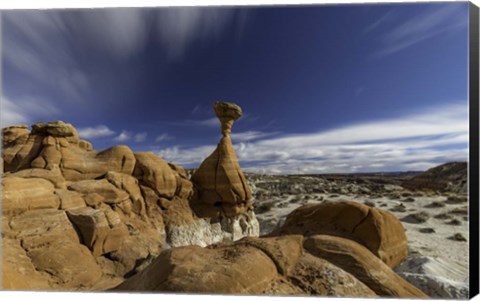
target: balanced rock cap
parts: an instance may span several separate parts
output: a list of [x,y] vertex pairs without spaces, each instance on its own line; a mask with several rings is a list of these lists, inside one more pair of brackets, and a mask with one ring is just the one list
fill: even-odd
[[57,121],[53,122],[45,122],[37,123],[32,125],[32,134],[49,135],[56,137],[74,137],[78,136],[76,129],[70,124],[62,121]]
[[216,101],[214,104],[214,110],[216,114],[217,117],[221,119],[224,118],[236,120],[240,117],[242,116],[242,109],[237,105],[233,103]]

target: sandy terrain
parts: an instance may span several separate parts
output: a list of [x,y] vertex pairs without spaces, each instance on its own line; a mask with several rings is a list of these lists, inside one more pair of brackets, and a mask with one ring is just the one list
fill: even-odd
[[[256,189],[255,205],[262,235],[270,232],[283,222],[286,217],[292,210],[308,203],[316,203],[326,201],[351,200],[380,208],[391,212],[400,219],[405,228],[408,240],[410,253],[405,263],[397,268],[397,272],[413,273],[423,273],[445,282],[451,288],[441,288],[445,290],[463,287],[463,291],[445,295],[443,291],[436,296],[452,296],[461,297],[466,291],[468,280],[468,231],[469,227],[468,214],[468,204],[466,196],[449,193],[444,194],[411,192],[395,184],[383,184],[383,188],[374,190],[366,185],[352,186],[358,193],[333,193],[328,191],[320,193],[309,191],[304,187],[312,187],[312,182],[308,180],[302,181],[300,176],[285,183],[285,177],[278,180],[271,178],[262,183],[262,179],[253,180],[260,187],[270,186],[271,190],[260,188]],[[328,190],[339,191],[335,186],[327,186]],[[434,291],[438,288],[431,288],[433,284],[428,284],[430,290]],[[321,180],[317,187],[326,186]],[[277,183],[272,185],[272,181]]]

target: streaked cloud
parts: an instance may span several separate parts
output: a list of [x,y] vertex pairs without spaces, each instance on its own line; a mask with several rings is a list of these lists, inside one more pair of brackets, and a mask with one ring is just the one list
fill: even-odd
[[[373,55],[377,57],[382,57],[405,49],[425,40],[444,33],[457,31],[468,26],[468,6],[451,3],[439,6],[435,8],[414,17],[410,17],[394,26],[390,29],[381,38],[381,49]],[[382,23],[385,19],[379,19]],[[377,27],[372,24],[373,28]]]
[[189,47],[194,41],[203,40],[204,42],[213,41],[218,41],[227,27],[234,19],[236,14],[234,10],[223,8],[184,7],[182,8],[171,8],[167,10],[160,10],[157,20],[157,29],[159,33],[159,38],[166,49],[168,58],[173,61],[181,59]]
[[[32,81],[45,88],[50,89],[63,96],[62,99],[68,101],[82,101],[85,92],[91,87],[88,77],[74,56],[75,52],[67,35],[67,25],[65,16],[56,11],[11,11],[13,12],[2,13],[3,25],[2,48],[4,63],[23,75],[26,83]],[[5,90],[8,97],[14,94],[20,97],[29,97],[34,98],[37,94],[32,92],[22,91],[12,91],[12,87],[6,85]],[[51,104],[59,105],[50,99]]]
[[[104,74],[99,74],[99,69],[90,68],[82,54],[94,54],[88,60],[120,65],[143,53],[143,49],[153,41],[162,44],[167,60],[180,60],[194,41],[211,42],[219,42],[228,26],[241,26],[246,19],[239,16],[246,12],[228,8],[185,7],[187,8],[163,8],[155,9],[131,8],[64,10],[31,10],[2,12],[2,52],[5,78],[4,95],[12,99],[25,98],[33,98],[42,94],[47,100],[43,103],[61,110],[66,110],[76,106],[94,105],[91,94],[112,85],[109,69],[100,69]],[[19,120],[27,120],[26,113],[16,111],[17,115],[10,114],[8,122]],[[13,81],[13,77],[21,77],[23,81]],[[127,78],[134,78],[138,75],[133,72]],[[106,56],[109,62],[105,62]]]
[[269,136],[275,135],[277,133],[270,133],[258,131],[248,131],[244,132],[240,132],[238,133],[232,132],[231,135],[232,142],[244,142],[248,141],[255,140]]
[[[396,118],[364,122],[309,134],[291,134],[261,139],[257,141],[234,144],[238,158],[245,170],[263,173],[316,173],[413,170],[424,169],[442,163],[455,160],[468,160],[468,108],[466,102],[459,102],[438,107],[426,108],[422,112],[400,116]],[[162,150],[157,153],[166,159],[185,165],[197,165],[215,149],[215,144],[190,148],[174,147]]]
[[365,34],[369,33],[379,28],[393,18],[393,10],[391,10],[387,12],[379,18],[364,28],[362,32]]
[[0,105],[0,124],[2,128],[8,126],[16,124],[26,124],[28,125],[35,122],[41,121],[42,118],[51,118],[58,117],[60,113],[58,109],[50,104],[50,103],[39,98],[31,98],[29,97],[17,98],[13,100],[2,95]]
[[215,127],[219,127],[220,125],[219,119],[217,117],[214,117],[210,118],[198,120],[187,119],[180,122],[165,122],[168,124],[178,126],[196,126]]
[[163,133],[159,135],[155,138],[155,142],[160,142],[174,139],[174,137],[166,133]]
[[[112,56],[117,59],[126,59],[140,52],[147,43],[148,27],[148,11],[141,8],[117,8],[113,9],[82,10],[76,13],[76,24],[83,24],[80,28],[79,26],[72,27],[72,34],[81,39],[89,42],[88,47],[92,47],[96,50]],[[72,25],[75,24],[69,20],[64,19],[65,24]]]
[[214,151],[216,145],[206,145],[189,148],[190,147],[173,146],[154,152],[158,155],[168,161],[174,162],[174,163],[186,166],[194,165],[198,167],[199,164],[209,155]]
[[145,132],[141,132],[143,133],[138,133],[133,136],[133,138],[134,142],[138,143],[143,142],[145,141],[147,137],[147,133]]

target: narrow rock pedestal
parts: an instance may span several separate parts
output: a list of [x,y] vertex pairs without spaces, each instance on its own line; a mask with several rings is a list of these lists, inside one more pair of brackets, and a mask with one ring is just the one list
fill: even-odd
[[235,120],[242,116],[242,110],[238,105],[226,102],[214,102],[214,110],[221,123],[221,130],[223,136],[214,152],[206,159],[202,163],[198,169],[192,177],[192,181],[195,185],[197,189],[196,205],[200,208],[201,214],[212,217],[233,217],[247,212],[253,209],[251,202],[251,192],[246,179],[240,167],[230,136],[232,126]]

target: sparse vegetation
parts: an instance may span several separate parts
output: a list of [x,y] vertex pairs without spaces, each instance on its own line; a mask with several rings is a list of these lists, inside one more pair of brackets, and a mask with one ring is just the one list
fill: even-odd
[[427,212],[421,211],[423,212],[419,212],[410,214],[400,220],[402,221],[410,223],[425,223],[430,217],[430,216]]
[[427,234],[435,233],[436,231],[432,228],[422,228],[418,230],[420,231],[419,232]]
[[445,203],[437,201],[435,201],[425,206],[427,208],[441,208],[446,206]]
[[465,242],[468,240],[463,236],[464,235],[460,233],[456,233],[452,236],[448,238],[455,241],[460,241]]

